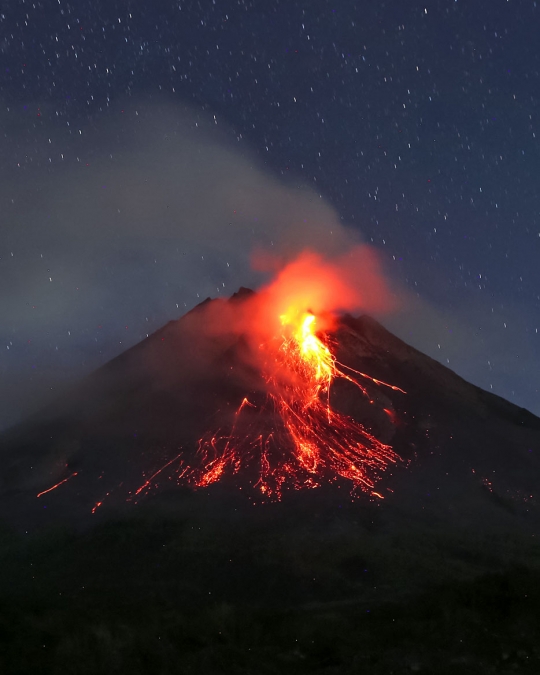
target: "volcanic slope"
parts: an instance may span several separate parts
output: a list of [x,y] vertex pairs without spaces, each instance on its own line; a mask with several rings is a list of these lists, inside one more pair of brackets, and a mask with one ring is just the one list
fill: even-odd
[[[177,468],[194,462],[199,439],[206,433],[229,428],[244,397],[263,397],[264,383],[246,354],[248,347],[242,335],[234,331],[208,331],[205,327],[217,304],[228,302],[234,309],[253,296],[246,288],[227,301],[206,301],[180,319],[171,322],[91,375],[70,395],[2,435],[1,505],[5,520],[24,529],[66,518],[75,524],[91,522],[112,511],[128,513],[166,493],[187,494]],[[390,384],[394,389],[360,377],[367,396],[345,380],[337,380],[331,391],[332,407],[363,424],[378,440],[391,445],[403,461],[391,465],[376,486],[379,516],[390,523],[403,518],[495,530],[508,527],[534,528],[538,525],[537,490],[540,483],[540,420],[527,411],[470,384],[445,367],[402,342],[370,317],[342,316],[331,338],[336,358],[348,368]],[[242,488],[247,503],[262,500],[256,488],[249,488],[257,479],[248,473],[230,477],[209,490],[212,496]],[[349,500],[350,484],[325,474],[319,479],[321,499]],[[367,496],[360,494],[356,500],[359,511],[368,502]]]

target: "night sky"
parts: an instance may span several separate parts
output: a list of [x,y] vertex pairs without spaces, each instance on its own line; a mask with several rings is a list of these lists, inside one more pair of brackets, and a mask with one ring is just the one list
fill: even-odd
[[210,0],[201,2],[90,0],[84,2],[4,0],[0,16],[0,429],[11,425],[85,375],[207,297],[230,296],[240,285],[257,286],[262,278],[250,269],[249,255],[256,248],[297,251],[307,246],[326,252],[360,240],[379,249],[388,278],[401,302],[398,312],[378,318],[393,332],[472,382],[540,415],[540,45],[540,6],[529,0],[322,1],[268,0],[257,2]]

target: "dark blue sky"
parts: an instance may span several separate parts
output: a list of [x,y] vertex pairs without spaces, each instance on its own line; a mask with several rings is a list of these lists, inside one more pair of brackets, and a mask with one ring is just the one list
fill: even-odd
[[[0,331],[0,370],[4,411],[0,426],[8,425],[35,403],[55,394],[60,383],[80,376],[188,308],[218,286],[233,293],[235,284],[254,282],[238,259],[234,275],[223,251],[224,233],[216,247],[191,216],[216,198],[225,175],[215,167],[226,161],[242,186],[251,166],[257,175],[252,191],[279,192],[273,181],[311,188],[344,226],[353,229],[384,253],[391,279],[410,294],[410,304],[384,322],[400,336],[479,385],[540,414],[540,185],[539,123],[540,59],[538,3],[524,0],[389,2],[348,1],[186,2],[82,2],[6,0],[0,11],[0,175],[3,181],[0,209],[0,296],[4,326]],[[138,214],[145,212],[147,230],[137,229],[138,245],[122,246],[126,223],[107,238],[107,206],[97,208],[92,186],[126,188],[125,203],[129,203],[129,182],[117,177],[130,171],[164,176],[146,194],[137,189]],[[181,156],[190,158],[177,178],[199,171],[198,200],[189,202],[175,260],[172,229],[151,236],[163,214],[158,205],[174,201],[175,184],[163,187],[171,165]],[[152,129],[164,129],[181,109],[190,150],[142,148]],[[246,250],[274,232],[269,224],[241,241]],[[255,220],[269,216],[267,197],[260,197],[249,216]],[[144,132],[133,128],[139,107],[146,109]],[[197,162],[199,117],[204,161]],[[206,218],[228,218],[218,205]],[[301,204],[292,203],[290,212],[303,213]],[[98,237],[93,223],[99,220],[103,229]],[[174,212],[183,212],[180,196]]]

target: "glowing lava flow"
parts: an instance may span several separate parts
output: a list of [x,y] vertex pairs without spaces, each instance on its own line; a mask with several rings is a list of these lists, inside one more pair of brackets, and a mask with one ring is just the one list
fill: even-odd
[[78,472],[73,472],[71,475],[58,482],[54,485],[49,488],[42,491],[37,494],[36,497],[39,498],[44,495],[53,491],[68,481],[72,478],[78,475]]
[[217,481],[226,473],[236,474],[241,470],[254,470],[257,477],[255,484],[265,496],[280,499],[284,487],[301,488],[318,487],[323,480],[334,481],[343,478],[351,482],[354,490],[359,489],[381,498],[373,489],[378,476],[391,463],[397,462],[399,458],[389,445],[383,444],[367,431],[362,424],[332,409],[330,402],[330,387],[337,377],[355,384],[365,396],[367,390],[344,369],[375,384],[402,390],[340,364],[328,346],[316,333],[317,317],[309,311],[299,311],[292,306],[281,318],[280,335],[260,345],[264,364],[262,369],[268,392],[265,400],[259,405],[245,398],[237,411],[231,432],[226,435],[207,435],[200,439],[198,451],[200,466],[184,476],[196,487],[205,487]]

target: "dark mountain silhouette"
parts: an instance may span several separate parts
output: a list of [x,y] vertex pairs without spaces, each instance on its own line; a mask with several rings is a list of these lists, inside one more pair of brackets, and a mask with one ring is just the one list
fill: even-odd
[[347,481],[323,481],[318,489],[284,490],[281,502],[263,502],[249,470],[228,476],[207,488],[195,490],[178,481],[175,462],[156,475],[138,495],[136,490],[175,457],[194,460],[199,438],[209,430],[228,429],[244,395],[257,402],[264,394],[264,383],[249,357],[249,346],[241,332],[204,330],[214,308],[228,302],[234,314],[252,294],[244,288],[229,301],[206,301],[99,369],[65,397],[1,436],[0,508],[6,528],[0,530],[0,670],[7,672],[178,672],[179,662],[190,672],[272,673],[441,672],[538,672],[539,552],[540,418],[463,380],[452,371],[402,342],[369,316],[342,316],[331,337],[340,363],[396,386],[407,393],[366,381],[367,397],[347,381],[338,380],[331,391],[332,407],[364,424],[381,441],[391,444],[402,460],[384,473],[376,487],[383,500],[363,493],[352,496]]
[[[182,318],[167,325],[95,372],[68,396],[2,435],[1,505],[6,521],[26,528],[64,518],[76,523],[92,522],[92,508],[100,501],[101,514],[120,509],[126,513],[148,500],[148,496],[176,490],[175,477],[164,471],[155,482],[156,487],[134,500],[133,494],[150,476],[179,454],[189,462],[197,447],[197,440],[208,430],[230,427],[233,415],[245,394],[256,396],[264,383],[241,356],[246,347],[241,335],[204,331],[209,308],[219,301],[206,301]],[[540,420],[529,412],[472,385],[447,368],[402,342],[369,317],[343,316],[335,333],[338,359],[346,365],[403,389],[407,394],[370,384],[368,399],[346,383],[337,381],[332,392],[333,406],[369,427],[382,442],[389,442],[404,460],[403,466],[394,467],[381,480],[379,492],[386,498],[379,508],[381,515],[398,512],[411,517],[490,527],[537,526],[536,491],[540,481]],[[239,304],[252,292],[243,289],[228,302]],[[59,488],[35,498],[60,481],[66,481]],[[344,497],[348,487],[342,483],[335,488]],[[361,494],[358,509],[367,501]],[[320,491],[328,497],[331,487]]]

